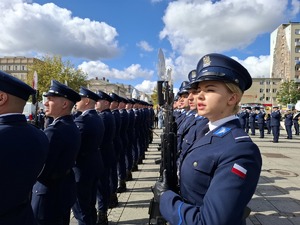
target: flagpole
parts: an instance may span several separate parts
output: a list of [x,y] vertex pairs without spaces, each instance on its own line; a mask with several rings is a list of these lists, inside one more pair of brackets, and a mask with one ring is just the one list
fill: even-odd
[[34,120],[35,126],[36,126],[40,125],[38,123],[38,115],[39,99],[38,101],[39,96],[38,83],[38,75],[36,71],[34,71],[33,80],[33,87],[36,91],[35,98],[36,99],[35,106],[35,116]]

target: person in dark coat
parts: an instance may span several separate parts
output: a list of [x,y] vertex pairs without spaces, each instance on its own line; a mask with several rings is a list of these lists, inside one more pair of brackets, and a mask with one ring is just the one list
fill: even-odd
[[273,107],[270,117],[271,115],[271,119],[270,123],[272,131],[273,137],[273,143],[278,143],[280,132],[280,126],[281,114],[278,106],[273,106]]
[[287,139],[292,139],[292,134],[293,118],[293,112],[292,114],[291,110],[288,110],[284,115],[284,122],[285,128],[287,135]]
[[128,98],[127,97],[126,111],[127,109],[128,117],[128,133],[127,131],[128,137],[128,142],[126,158],[126,181],[128,181],[132,180],[132,175],[133,161],[134,151],[133,147],[134,147],[133,143],[135,138],[135,128],[134,130],[135,122],[135,115],[133,109],[134,101]]
[[270,126],[271,118],[270,113],[267,113],[266,118],[266,124],[267,130],[267,134],[271,134],[271,124]]
[[122,149],[120,149],[120,153],[118,161],[118,183],[117,192],[120,193],[124,192],[127,190],[126,183],[126,157],[128,145],[128,134],[129,116],[125,107],[126,107],[127,100],[124,98],[120,96],[120,100],[118,109],[119,109],[121,121],[120,134],[120,135],[122,142]]
[[256,117],[257,119],[258,128],[260,133],[260,138],[264,138],[264,134],[265,122],[265,114],[266,116],[264,109],[265,108],[260,108],[259,112],[258,112]]
[[50,144],[49,153],[46,160],[45,166],[42,172],[39,176],[36,183],[33,188],[32,197],[32,206],[36,220],[37,220],[39,225],[52,224],[68,225],[70,221],[70,216],[71,208],[76,200],[76,184],[73,169],[80,147],[81,142],[81,138],[79,130],[73,120],[71,112],[76,102],[80,100],[79,94],[67,86],[53,79],[49,91],[44,95],[46,98],[46,102],[44,103],[46,115],[54,118],[53,123],[48,126],[44,131],[48,138]]
[[97,218],[96,225],[107,225],[108,223],[107,211],[109,206],[110,201],[110,197],[113,192],[112,188],[110,185],[110,177],[111,171],[116,165],[116,156],[114,146],[114,142],[113,142],[115,134],[116,129],[115,120],[110,109],[110,105],[113,100],[109,95],[102,91],[98,91],[99,99],[96,104],[95,108],[98,112],[98,115],[101,117],[104,124],[105,132],[104,131],[103,141],[100,150],[104,165],[102,176],[98,184],[97,199]]
[[239,119],[242,129],[244,129],[246,132],[246,126],[248,126],[247,122],[248,116],[249,118],[249,113],[247,112],[246,107],[242,106],[240,112],[238,114]]
[[46,135],[40,130],[27,122],[26,117],[22,112],[29,96],[35,94],[36,91],[20,80],[0,70],[0,140],[1,144],[0,173],[1,182],[0,189],[0,224],[7,225],[36,225],[36,223],[30,203],[30,197],[33,186],[40,172],[41,172],[47,156],[49,145]]
[[255,123],[257,114],[256,111],[255,107],[253,107],[252,106],[251,111],[249,114],[249,123],[251,134],[251,135],[255,135]]
[[74,121],[79,129],[81,136],[81,141],[80,150],[78,154],[74,168],[77,190],[77,199],[72,209],[74,216],[77,220],[79,225],[92,225],[96,224],[96,199],[97,187],[104,166],[100,152],[100,148],[103,140],[104,132],[104,125],[102,120],[98,115],[95,109],[95,105],[99,98],[97,94],[84,87],[81,87],[79,93],[81,100],[76,103],[76,109],[82,113],[74,119]]
[[182,158],[179,170],[179,194],[173,190],[169,190],[164,171],[162,179],[156,182],[153,188],[155,200],[159,202],[160,212],[167,222],[171,224],[194,225],[192,224],[241,225],[246,224],[244,212],[255,191],[260,176],[262,161],[259,149],[242,127],[236,115],[239,109],[239,103],[245,90],[249,89],[252,83],[252,78],[246,69],[236,61],[226,56],[214,53],[206,55],[200,59],[197,68],[198,95],[197,102],[197,111],[199,115],[206,117],[209,121],[197,135],[197,139]]
[[40,129],[44,130],[45,126],[45,113],[42,107],[39,111],[38,116],[38,125]]

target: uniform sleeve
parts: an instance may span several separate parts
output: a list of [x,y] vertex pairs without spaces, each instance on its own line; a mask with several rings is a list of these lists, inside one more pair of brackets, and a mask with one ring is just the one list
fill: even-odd
[[171,191],[166,192],[161,196],[160,211],[164,218],[173,225],[191,225],[195,224],[200,225],[225,225],[232,224],[237,225],[242,224],[242,218],[244,210],[254,193],[257,185],[261,169],[261,156],[258,148],[253,142],[239,142],[234,148],[220,156],[219,161],[215,163],[217,166],[212,177],[210,184],[204,196],[202,205],[200,206],[192,205],[183,201],[180,196]]

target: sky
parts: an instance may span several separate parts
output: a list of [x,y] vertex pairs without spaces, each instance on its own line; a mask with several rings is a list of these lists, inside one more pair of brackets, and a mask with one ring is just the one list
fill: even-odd
[[158,53],[161,48],[165,58],[166,69],[170,69],[175,92],[186,78],[191,70],[196,69],[199,59],[206,54],[214,52],[224,54],[235,59],[247,68],[252,77],[270,77],[270,33],[284,23],[295,22],[300,22],[300,0],[173,0],[28,0],[1,0],[0,5],[0,57],[7,56],[20,56],[41,58],[46,55],[60,55],[63,59],[71,62],[75,67],[83,70],[91,78],[106,78],[112,83],[130,84],[140,91],[151,93],[158,79]]

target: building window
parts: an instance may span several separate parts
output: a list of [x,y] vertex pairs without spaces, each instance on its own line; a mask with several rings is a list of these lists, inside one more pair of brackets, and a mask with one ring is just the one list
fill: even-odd
[[266,89],[266,92],[269,93],[270,91],[270,89]]
[[260,85],[263,85],[264,83],[264,81],[260,81]]
[[18,66],[14,66],[14,70],[18,70]]
[[268,80],[269,81],[266,81],[267,86],[268,85],[272,82]]
[[300,47],[296,47],[295,50],[296,53],[300,53]]
[[23,64],[22,68],[23,72],[25,70],[25,66]]
[[11,70],[11,66],[9,64],[8,68],[9,72]]
[[275,93],[278,91],[275,89],[273,89],[272,92]]
[[266,97],[266,101],[269,101],[270,99],[270,97]]
[[276,82],[273,82],[273,85],[276,85]]
[[260,90],[260,94],[261,93],[265,90],[261,88]]
[[298,35],[300,34],[300,29],[295,29],[295,34],[299,34]]

